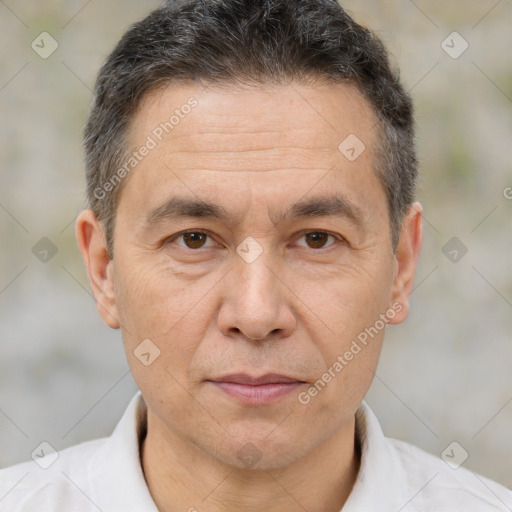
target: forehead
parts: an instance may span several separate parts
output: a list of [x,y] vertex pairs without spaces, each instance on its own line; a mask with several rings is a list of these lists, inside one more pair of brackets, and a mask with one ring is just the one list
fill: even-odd
[[193,83],[177,83],[150,93],[143,98],[132,120],[127,140],[133,144],[150,134],[158,139],[162,136],[166,143],[180,145],[182,137],[187,137],[186,144],[190,149],[208,150],[208,141],[216,142],[214,135],[225,135],[226,146],[230,144],[230,136],[236,136],[237,142],[244,138],[248,148],[261,150],[261,140],[270,140],[275,147],[288,142],[292,145],[318,148],[321,144],[326,149],[337,151],[340,143],[347,135],[354,134],[367,143],[372,142],[376,123],[376,118],[371,108],[358,89],[353,84],[318,84],[306,86],[291,83],[286,85],[251,87],[244,87],[226,84],[218,86],[207,84],[203,86]]
[[[243,191],[267,196],[267,203],[272,201],[270,194],[297,200],[308,189],[331,190],[335,181],[344,191],[345,196],[364,202],[368,191],[379,184],[373,171],[372,149],[376,138],[376,118],[367,102],[354,86],[338,84],[302,86],[295,84],[253,88],[202,86],[190,84],[170,84],[164,89],[151,93],[144,98],[132,120],[127,140],[130,152],[145,153],[127,179],[125,195],[130,195],[130,206],[136,209],[153,209],[170,197],[177,188],[200,200],[213,199],[236,203]],[[151,148],[140,152],[144,146]]]

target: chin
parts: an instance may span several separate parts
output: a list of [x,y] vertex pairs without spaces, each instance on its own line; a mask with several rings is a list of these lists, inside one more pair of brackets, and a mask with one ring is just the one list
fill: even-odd
[[292,439],[283,432],[281,436],[269,439],[269,431],[264,435],[250,435],[247,431],[244,435],[233,436],[231,446],[222,446],[214,456],[221,462],[239,469],[258,470],[270,470],[284,468],[294,463],[304,457],[308,450],[300,439]]

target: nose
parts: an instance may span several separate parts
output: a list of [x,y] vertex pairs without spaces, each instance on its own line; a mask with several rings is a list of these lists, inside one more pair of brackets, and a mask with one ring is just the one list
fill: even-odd
[[218,318],[218,325],[221,332],[228,337],[243,337],[252,341],[263,341],[272,339],[289,337],[293,332],[296,325],[296,320],[290,301],[293,295],[286,284],[286,278],[276,265],[262,254],[256,261],[249,263],[240,258],[235,264],[234,270],[228,274],[226,286],[227,291],[223,296],[223,302],[220,308]]

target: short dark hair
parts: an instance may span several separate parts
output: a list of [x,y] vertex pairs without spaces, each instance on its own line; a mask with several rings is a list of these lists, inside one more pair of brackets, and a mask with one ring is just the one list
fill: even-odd
[[127,133],[134,114],[144,96],[171,83],[193,81],[200,83],[259,86],[291,83],[306,84],[317,81],[354,84],[364,96],[378,119],[377,144],[373,149],[375,170],[386,192],[393,250],[397,247],[403,218],[414,199],[418,169],[415,147],[413,110],[411,98],[401,85],[398,73],[392,70],[386,49],[380,39],[371,31],[355,22],[335,0],[171,0],[130,28],[107,59],[100,72],[95,85],[95,97],[85,130],[85,157],[88,203],[104,227],[111,258],[116,210],[123,182],[113,183],[112,178],[127,157]]

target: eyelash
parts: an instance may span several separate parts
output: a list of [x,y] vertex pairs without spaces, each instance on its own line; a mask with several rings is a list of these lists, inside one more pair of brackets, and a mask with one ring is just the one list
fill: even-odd
[[[347,244],[347,240],[339,235],[335,235],[331,233],[326,231],[312,230],[307,230],[299,233],[299,239],[308,234],[324,234],[334,238],[336,242],[324,248],[324,247],[317,249],[311,249],[316,252],[326,251],[337,245],[336,241],[340,244]],[[176,234],[169,238],[164,241],[164,245],[166,245],[173,242],[177,239],[187,234],[202,234],[207,236],[211,239],[213,239],[211,235],[207,231],[197,230],[188,230]],[[196,252],[205,247],[194,249],[184,246],[180,245],[181,248]]]

